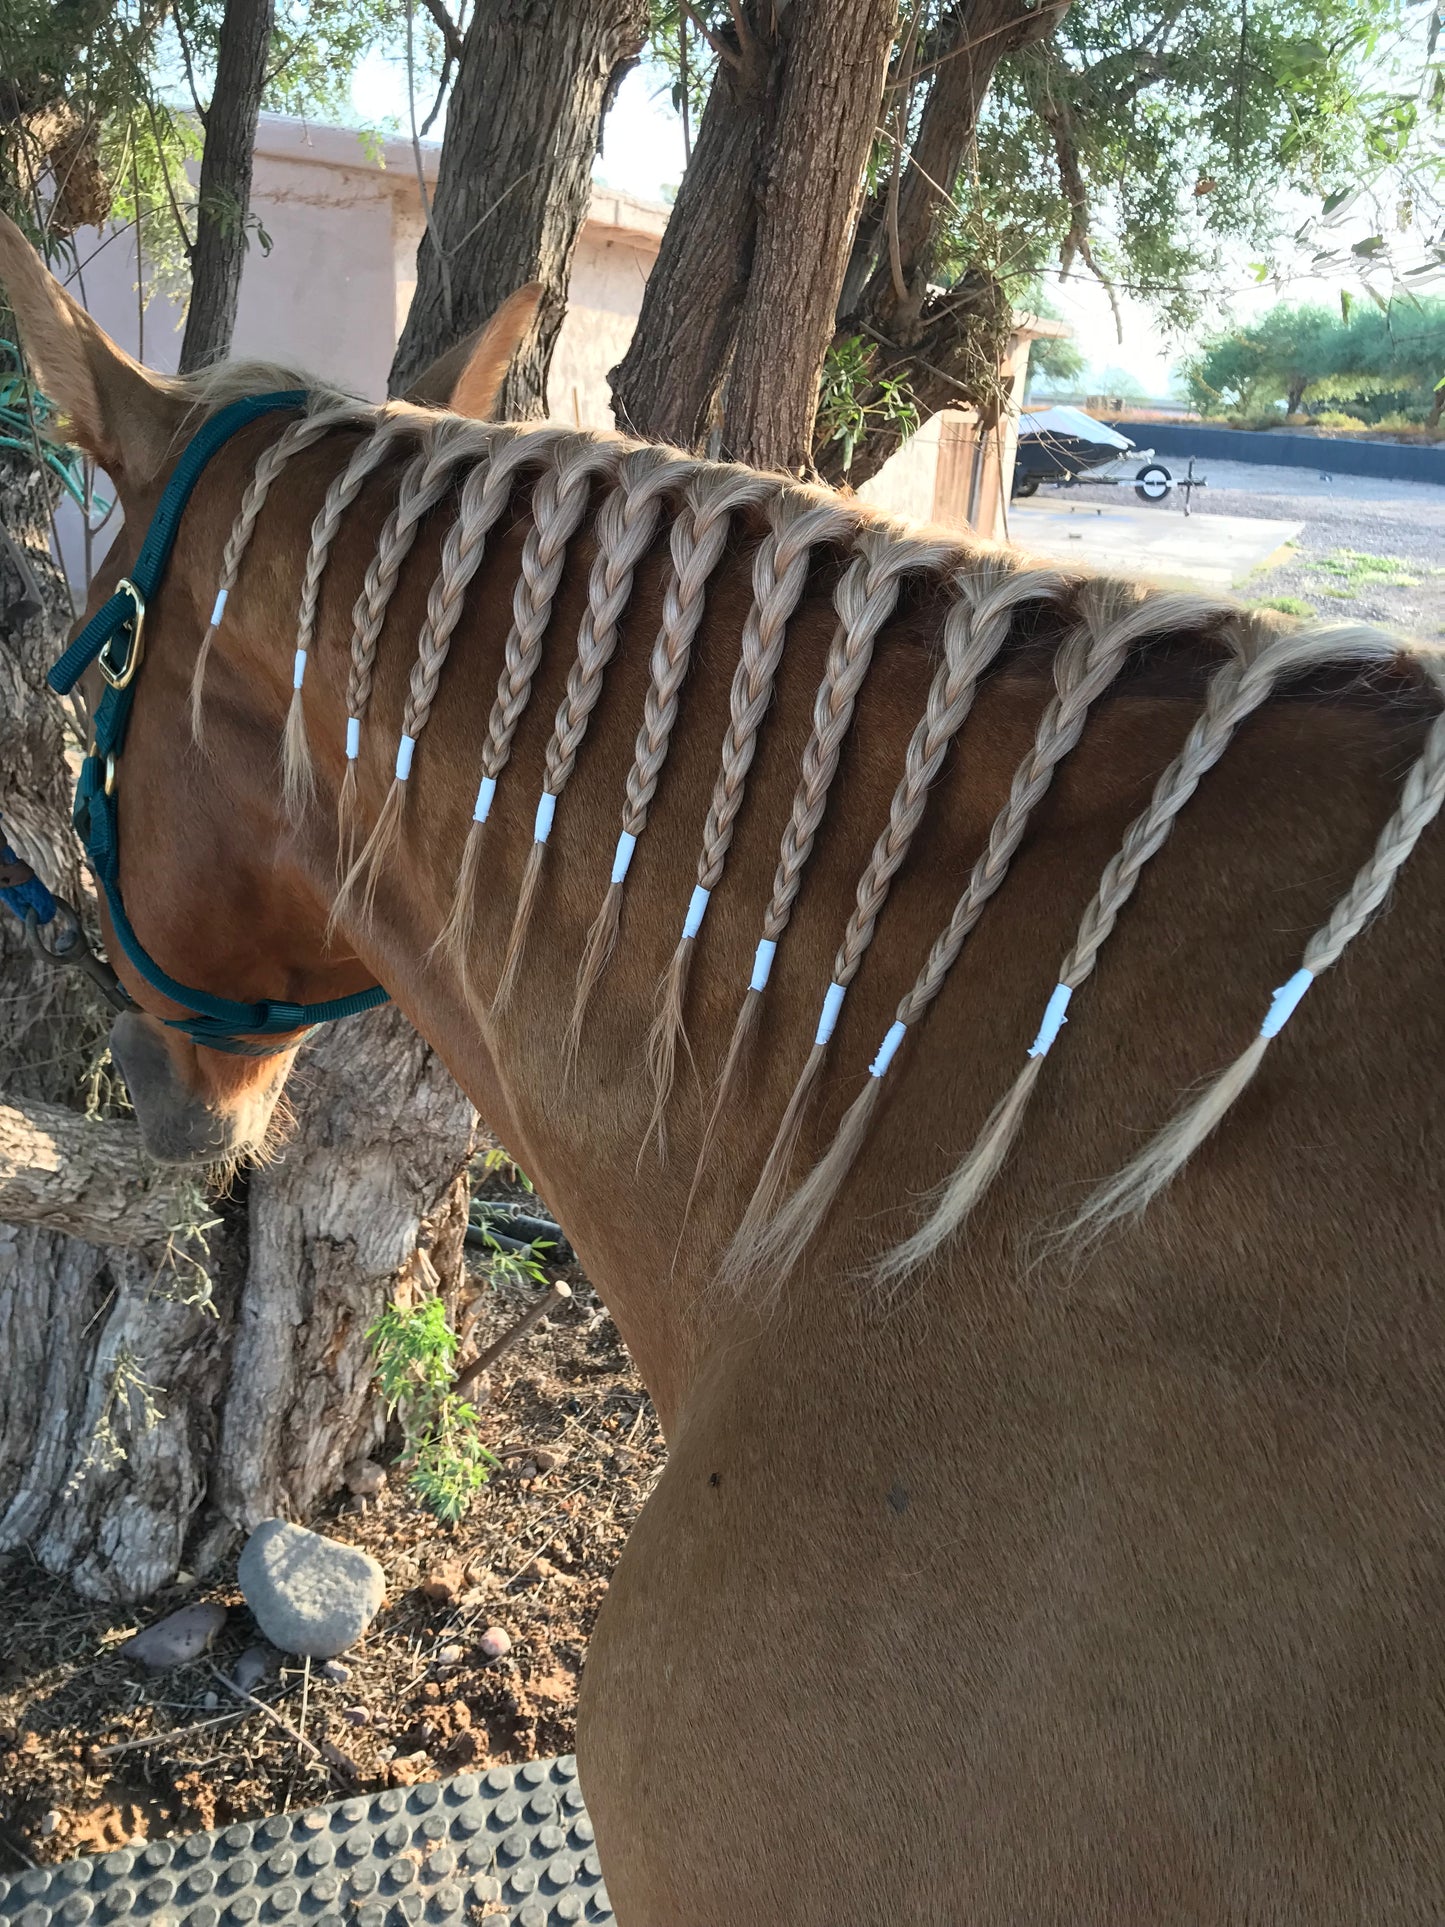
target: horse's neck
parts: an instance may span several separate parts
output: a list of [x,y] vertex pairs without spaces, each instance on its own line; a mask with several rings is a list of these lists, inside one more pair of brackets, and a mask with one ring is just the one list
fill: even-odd
[[[540,669],[486,822],[474,931],[463,962],[435,942],[450,912],[478,785],[479,759],[503,658],[525,529],[501,539],[473,585],[406,788],[397,848],[379,871],[370,915],[360,894],[344,910],[337,935],[385,984],[555,1210],[618,1322],[661,1409],[675,1409],[697,1363],[733,1312],[705,1290],[710,1265],[731,1234],[797,1066],[788,1051],[747,1093],[748,1131],[729,1118],[716,1171],[686,1212],[707,1093],[741,993],[797,770],[809,703],[833,621],[826,594],[815,598],[789,631],[798,660],[769,722],[728,868],[685,1016],[697,1070],[686,1060],[666,1116],[666,1155],[644,1137],[652,1099],[644,1051],[657,986],[687,907],[728,711],[728,689],[751,596],[748,555],[726,561],[708,596],[713,645],[700,648],[684,696],[684,712],[628,882],[616,951],[594,994],[571,1077],[561,1051],[586,935],[607,887],[637,730],[643,715],[665,572],[658,551],[641,567],[605,692],[556,815],[537,909],[514,992],[501,1013],[492,1008],[521,879],[532,847],[537,799],[587,597],[588,544],[577,542],[559,588]],[[318,789],[295,835],[301,859],[325,899],[334,888],[350,636],[344,597],[324,620],[307,681],[307,715]],[[363,842],[388,795],[416,638],[436,558],[419,548],[389,615],[363,731],[355,828]],[[808,941],[807,1000],[826,977],[834,929]],[[778,1012],[795,1003],[793,972],[779,969]],[[285,701],[279,679],[267,701]],[[808,1021],[798,1009],[797,1042]]]

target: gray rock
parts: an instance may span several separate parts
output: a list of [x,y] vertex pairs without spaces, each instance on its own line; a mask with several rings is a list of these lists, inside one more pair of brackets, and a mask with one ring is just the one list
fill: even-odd
[[140,1663],[153,1670],[161,1670],[193,1661],[206,1651],[227,1621],[227,1609],[219,1604],[198,1602],[165,1616],[124,1642],[117,1650],[123,1657]]
[[231,1668],[231,1679],[243,1692],[254,1693],[257,1687],[277,1670],[278,1656],[271,1648],[255,1644],[242,1652]]
[[385,1599],[385,1580],[380,1564],[368,1554],[277,1518],[258,1525],[243,1550],[238,1565],[238,1581],[244,1597],[265,1637],[286,1652],[326,1659],[349,1648],[360,1638]]
[[350,1669],[336,1659],[331,1659],[324,1662],[320,1669],[323,1676],[332,1683],[345,1684],[350,1678]]

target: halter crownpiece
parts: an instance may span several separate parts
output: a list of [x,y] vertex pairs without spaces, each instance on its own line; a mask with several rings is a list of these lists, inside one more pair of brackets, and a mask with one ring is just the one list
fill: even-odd
[[[118,772],[143,654],[146,605],[159,589],[189,499],[211,457],[239,430],[266,413],[306,407],[307,391],[295,390],[244,398],[222,409],[205,422],[183,452],[167,484],[132,569],[51,669],[46,681],[57,694],[68,695],[89,666],[98,665],[107,686],[94,715],[93,740],[77,781],[73,821],[105,897],[116,936],[128,960],[148,985],[193,1014],[161,1021],[209,1048],[240,1055],[270,1055],[290,1048],[300,1032],[365,1011],[389,1000],[380,986],[345,997],[305,1005],[276,999],[247,1004],[180,983],[159,966],[138,939],[125,909],[119,880]],[[215,619],[224,611],[219,598]]]

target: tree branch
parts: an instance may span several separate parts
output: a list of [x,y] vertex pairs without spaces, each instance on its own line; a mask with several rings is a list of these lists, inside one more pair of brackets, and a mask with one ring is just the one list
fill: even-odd
[[97,1245],[155,1247],[164,1246],[183,1213],[184,1175],[151,1163],[143,1156],[137,1126],[125,1121],[92,1121],[62,1106],[24,1100],[0,1103],[0,1222],[41,1225]]
[[440,0],[423,0],[423,4],[441,33],[449,61],[459,63],[462,55],[463,40],[460,30]]
[[687,0],[681,0],[681,11],[694,25],[702,38],[716,56],[734,69],[741,69],[743,62],[742,53],[732,47],[711,29]]

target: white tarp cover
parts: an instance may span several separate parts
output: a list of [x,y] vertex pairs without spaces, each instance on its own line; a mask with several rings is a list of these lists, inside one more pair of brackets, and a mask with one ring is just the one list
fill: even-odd
[[1090,417],[1080,409],[1060,405],[1021,415],[1019,423],[1019,438],[1052,436],[1080,440],[1103,446],[1112,446],[1124,452],[1136,445],[1127,438]]

